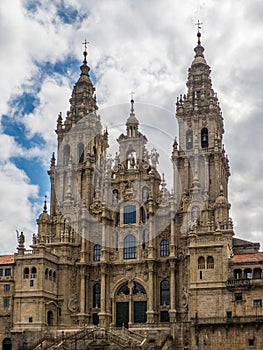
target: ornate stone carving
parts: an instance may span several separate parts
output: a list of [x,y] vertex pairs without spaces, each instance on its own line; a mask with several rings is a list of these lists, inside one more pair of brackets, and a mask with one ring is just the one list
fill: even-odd
[[68,304],[68,310],[73,313],[79,312],[79,301],[76,293],[72,296],[73,297],[69,299]]

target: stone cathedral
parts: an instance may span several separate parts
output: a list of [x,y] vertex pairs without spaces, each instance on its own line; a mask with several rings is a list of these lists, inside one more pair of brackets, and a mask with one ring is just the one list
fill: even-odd
[[0,307],[0,341],[3,350],[29,349],[165,349],[185,350],[190,349],[238,350],[263,348],[263,313],[262,309],[263,289],[263,253],[259,252],[259,244],[235,238],[232,221],[229,216],[228,181],[230,174],[229,162],[223,146],[224,123],[217,96],[212,87],[209,67],[204,56],[199,30],[194,58],[188,71],[187,91],[176,100],[176,116],[179,126],[179,135],[171,146],[171,160],[173,168],[173,190],[169,192],[164,179],[158,171],[158,152],[147,148],[147,137],[140,130],[140,124],[136,114],[136,105],[132,97],[123,131],[118,138],[118,151],[114,159],[108,155],[108,130],[103,130],[96,100],[95,89],[90,77],[86,48],[80,76],[72,91],[69,110],[64,117],[60,112],[57,121],[57,152],[52,157],[48,174],[50,178],[50,209],[45,201],[43,211],[37,220],[38,230],[33,236],[30,249],[26,249],[24,234],[18,232],[18,248],[13,256],[0,256],[0,294],[3,301]]

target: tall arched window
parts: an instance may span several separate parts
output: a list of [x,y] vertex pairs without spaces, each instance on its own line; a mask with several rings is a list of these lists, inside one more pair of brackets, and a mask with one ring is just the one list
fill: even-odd
[[96,307],[100,308],[101,292],[101,288],[100,283],[96,283],[93,287],[93,307],[96,308]]
[[207,259],[207,269],[214,269],[214,258],[212,256],[208,256]]
[[45,279],[48,279],[48,268],[46,268],[45,271]]
[[162,257],[169,256],[169,241],[165,239],[163,239],[160,243],[160,256]]
[[160,304],[163,305],[170,305],[170,285],[168,280],[162,280],[160,284]]
[[24,270],[24,278],[29,278],[29,269],[27,266]]
[[36,278],[37,276],[37,271],[36,267],[32,267],[31,270],[31,278]]
[[256,279],[261,279],[262,273],[262,272],[261,268],[255,268],[253,272],[253,278]]
[[201,257],[198,258],[198,269],[205,269],[205,258],[201,256]]
[[70,154],[70,147],[68,144],[64,146],[63,153],[63,163],[64,165],[68,165]]
[[208,130],[207,128],[203,128],[201,131],[201,147],[203,148],[207,148],[208,146]]
[[135,259],[136,257],[136,240],[135,236],[131,235],[129,235],[125,237],[124,242],[124,259]]
[[136,206],[134,205],[129,205],[124,207],[124,224],[135,224],[136,222]]
[[93,259],[95,261],[100,261],[101,255],[101,245],[97,244],[94,246],[94,250]]
[[50,309],[47,313],[47,322],[49,326],[52,326],[54,322],[54,318],[53,313]]
[[190,128],[188,131],[187,129],[186,136],[186,149],[192,149],[193,147],[193,132]]
[[78,157],[79,163],[83,163],[84,161],[84,147],[83,143],[80,143],[78,146]]

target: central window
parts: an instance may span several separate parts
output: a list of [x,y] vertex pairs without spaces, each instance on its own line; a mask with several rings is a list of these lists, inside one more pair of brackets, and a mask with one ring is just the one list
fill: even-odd
[[136,240],[135,236],[131,235],[128,235],[124,240],[124,259],[136,259]]
[[136,206],[134,205],[129,205],[124,207],[124,224],[135,224],[136,222]]

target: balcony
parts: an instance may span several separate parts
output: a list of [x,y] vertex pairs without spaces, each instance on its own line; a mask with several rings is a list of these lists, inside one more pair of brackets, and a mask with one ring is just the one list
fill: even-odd
[[250,287],[251,283],[251,279],[228,279],[227,282],[227,287],[229,288],[242,287],[246,288]]

